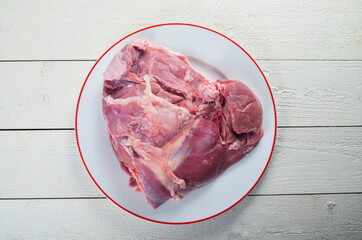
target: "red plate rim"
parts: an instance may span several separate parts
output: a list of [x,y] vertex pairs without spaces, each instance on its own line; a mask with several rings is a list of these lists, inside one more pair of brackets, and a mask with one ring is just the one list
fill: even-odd
[[[245,198],[254,188],[258,183],[262,177],[266,170],[266,169],[270,162],[275,145],[276,140],[277,126],[277,121],[276,108],[274,98],[271,89],[265,76],[261,69],[254,59],[250,55],[246,50],[245,50],[237,43],[230,38],[216,31],[206,27],[198,25],[186,23],[164,23],[146,27],[131,33],[124,37],[118,41],[105,51],[92,67],[85,80],[80,91],[78,98],[76,107],[75,122],[75,126],[76,140],[79,153],[85,168],[92,180],[102,193],[111,201],[116,205],[125,211],[129,213],[142,219],[157,223],[166,224],[178,225],[195,223],[207,220],[215,217],[224,213],[229,210],[235,206]],[[122,41],[131,36],[137,33],[148,29],[167,25],[183,25],[195,27],[204,29],[210,31],[219,35],[223,37],[231,42],[241,49],[253,62],[257,67],[262,75],[268,88],[272,101],[273,105],[275,126],[274,127],[274,135],[273,142],[270,154],[267,162],[261,174],[257,180],[248,192],[235,203],[226,209],[220,212],[209,217],[193,221],[185,222],[167,222],[159,221],[143,217],[123,207],[111,198],[107,194],[98,184],[93,177],[88,168],[85,162],[82,154],[78,137],[78,110],[80,101],[83,91],[85,85],[90,75],[95,67],[102,58],[115,46]]]

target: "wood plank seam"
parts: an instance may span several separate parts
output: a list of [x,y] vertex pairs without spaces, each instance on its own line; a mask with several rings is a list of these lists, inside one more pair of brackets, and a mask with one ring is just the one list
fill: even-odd
[[[262,197],[281,196],[309,196],[330,195],[357,195],[362,194],[362,192],[347,192],[329,193],[326,192],[322,193],[305,193],[285,194],[249,194],[248,197],[250,196],[255,197]],[[28,197],[18,198],[10,198],[4,197],[6,198],[0,198],[0,201],[22,200],[60,200],[75,199],[73,200],[80,199],[78,200],[85,199],[107,199],[107,197],[95,196],[91,196],[87,197],[32,197],[26,198]]]

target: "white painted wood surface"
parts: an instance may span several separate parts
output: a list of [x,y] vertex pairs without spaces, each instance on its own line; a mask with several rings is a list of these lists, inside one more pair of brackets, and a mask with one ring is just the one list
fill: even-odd
[[118,208],[106,199],[63,199],[41,200],[19,200],[15,201],[3,200],[0,206],[0,221],[3,229],[0,233],[0,237],[14,239],[115,239],[161,239],[190,240],[209,239],[213,240],[228,239],[362,239],[361,221],[362,209],[356,203],[362,201],[362,195],[358,194],[347,195],[339,194],[337,195],[289,196],[250,196],[231,210],[220,216],[204,222],[180,226],[155,224],[147,221],[142,221]]
[[[362,61],[258,61],[264,71],[273,91],[276,101],[279,126],[329,126],[362,125],[362,100],[361,96],[362,88]],[[0,62],[0,76],[4,79],[0,84],[4,90],[0,96],[0,108],[3,114],[0,120],[0,128],[8,129],[19,128],[69,128],[74,127],[75,106],[82,83],[95,62],[45,62]]]
[[[0,239],[224,239],[362,239],[362,47],[362,2],[357,0],[339,1],[316,0],[300,1],[223,1],[219,0],[195,1],[186,4],[182,1],[44,1],[17,1],[3,0],[0,5],[0,222]],[[230,211],[208,221],[184,226],[173,226],[151,223],[133,216],[118,208],[104,197],[89,178],[78,155],[73,132],[75,107],[80,88],[94,61],[110,46],[125,35],[137,29],[164,22],[186,22],[207,26],[225,34],[240,44],[256,59],[266,74],[275,96],[280,127],[274,155],[265,175],[252,194]]]
[[111,1],[86,0],[76,1],[69,0],[59,1],[49,1],[45,0],[31,1],[21,1],[3,0],[0,17],[0,38],[2,42],[1,59],[97,59],[108,47],[130,32],[150,25],[168,22],[187,22],[206,26],[222,32],[235,40],[247,49],[253,57],[263,59],[361,59],[362,51],[361,47],[362,29],[360,25],[362,18],[362,3],[358,0],[337,1],[321,0],[290,1],[274,0],[267,1],[257,0],[209,0],[193,1],[187,4],[179,0],[164,1],[160,0],[152,1]]
[[[278,194],[349,193],[362,192],[362,150],[360,143],[362,136],[362,128],[351,127],[347,128],[322,128],[279,129],[276,147],[273,158],[262,180],[254,190],[251,195]],[[74,131],[58,130],[56,131],[6,131],[0,132],[0,155],[0,183],[5,187],[0,188],[0,198],[35,198],[86,197],[99,197],[104,196],[94,185],[84,169],[79,158],[75,140]]]

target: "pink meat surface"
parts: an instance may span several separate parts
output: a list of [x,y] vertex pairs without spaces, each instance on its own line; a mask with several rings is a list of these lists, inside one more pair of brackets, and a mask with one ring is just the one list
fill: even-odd
[[171,198],[180,199],[193,190],[206,184],[218,176],[229,167],[240,160],[256,146],[263,135],[262,124],[262,109],[257,98],[247,86],[238,81],[221,79],[214,82],[210,82],[192,68],[186,57],[172,51],[164,47],[150,44],[146,41],[134,40],[117,53],[104,74],[103,109],[109,132],[110,140],[123,169],[130,175],[129,185],[144,193],[148,201],[155,209]]

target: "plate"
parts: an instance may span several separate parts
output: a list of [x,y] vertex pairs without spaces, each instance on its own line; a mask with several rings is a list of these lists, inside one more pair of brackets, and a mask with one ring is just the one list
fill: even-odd
[[[248,195],[258,182],[265,171],[271,157],[275,142],[277,121],[276,116],[275,105],[271,91],[266,79],[261,70],[248,53],[235,42],[220,33],[204,27],[189,24],[172,23],[152,26],[137,31],[125,37],[116,43],[103,54],[91,69],[80,92],[76,110],[75,128],[78,147],[84,166],[95,183],[108,199],[126,211],[141,218],[160,223],[179,224],[192,223],[212,218],[230,209]],[[189,57],[192,66],[209,80],[214,81],[224,74],[228,79],[241,80],[248,85],[258,98],[263,108],[263,121],[264,135],[255,149],[240,161],[228,169],[216,179],[207,185],[190,193],[183,200],[174,202],[170,200],[155,210],[147,202],[143,193],[137,192],[128,185],[129,176],[122,170],[110,143],[105,122],[102,111],[102,103],[103,73],[117,52],[133,39],[144,39],[153,44],[159,44]]]

